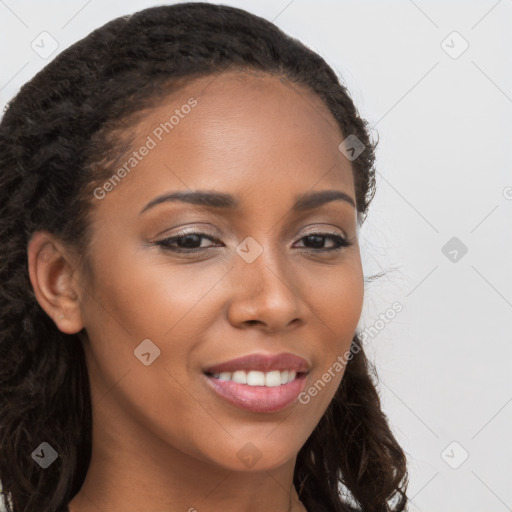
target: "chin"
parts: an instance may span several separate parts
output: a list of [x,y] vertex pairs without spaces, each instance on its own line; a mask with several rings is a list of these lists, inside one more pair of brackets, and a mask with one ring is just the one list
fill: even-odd
[[253,441],[247,439],[245,440],[234,440],[233,445],[235,446],[226,447],[219,453],[212,454],[210,459],[215,461],[216,465],[221,466],[227,470],[239,472],[256,472],[274,470],[286,464],[294,461],[301,447],[293,446],[275,446],[275,443],[270,443],[260,439],[256,439]]

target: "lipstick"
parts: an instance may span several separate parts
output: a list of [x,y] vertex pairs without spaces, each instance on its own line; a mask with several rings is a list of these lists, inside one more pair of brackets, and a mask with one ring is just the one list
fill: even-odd
[[296,401],[306,384],[306,377],[310,370],[310,365],[305,359],[290,353],[282,353],[277,355],[261,354],[251,354],[211,366],[203,371],[208,385],[216,394],[236,407],[258,413],[268,413],[277,412],[286,408]]

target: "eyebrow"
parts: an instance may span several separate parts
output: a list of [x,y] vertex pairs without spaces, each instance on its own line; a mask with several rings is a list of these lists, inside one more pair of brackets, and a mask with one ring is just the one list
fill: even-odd
[[[144,206],[139,215],[156,206],[165,202],[173,202],[178,201],[208,207],[235,209],[239,207],[239,202],[233,195],[217,192],[196,190],[198,191],[176,192],[164,194],[156,197]],[[342,201],[347,203],[356,208],[355,202],[347,193],[337,190],[325,190],[321,191],[315,191],[306,193],[295,198],[295,202],[292,207],[292,211],[303,211],[313,209],[334,201]]]

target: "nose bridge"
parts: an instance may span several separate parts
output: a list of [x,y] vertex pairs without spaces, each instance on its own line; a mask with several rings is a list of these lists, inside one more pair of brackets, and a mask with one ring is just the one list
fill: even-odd
[[257,320],[274,327],[278,324],[286,325],[299,316],[299,298],[291,276],[291,267],[286,263],[286,254],[281,254],[279,249],[275,248],[271,242],[271,235],[259,239],[266,238],[261,245],[255,238],[249,236],[241,242],[237,248],[236,271],[236,277],[240,282],[240,286],[236,286],[237,295],[232,302],[232,312],[237,321]]
[[245,283],[249,280],[262,289],[269,286],[274,287],[276,283],[281,287],[286,287],[286,271],[286,255],[281,253],[280,249],[276,248],[271,233],[263,235],[259,235],[257,240],[251,236],[246,237],[239,245],[236,250],[238,257],[237,265],[240,270],[240,274]]

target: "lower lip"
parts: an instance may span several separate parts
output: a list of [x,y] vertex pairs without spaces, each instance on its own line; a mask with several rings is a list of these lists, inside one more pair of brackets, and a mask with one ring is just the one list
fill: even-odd
[[261,386],[251,386],[230,381],[222,380],[206,375],[205,376],[210,387],[220,396],[236,407],[254,412],[263,413],[269,413],[281,411],[294,402],[305,388],[306,380],[306,374],[301,374],[292,381],[283,385],[273,387]]

